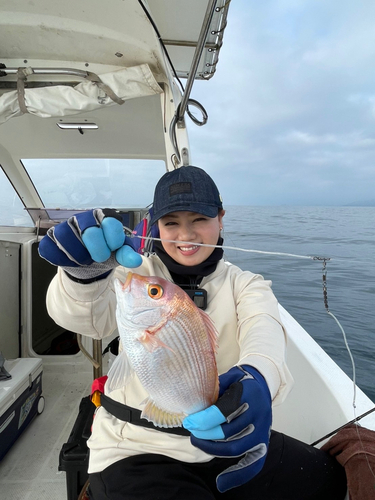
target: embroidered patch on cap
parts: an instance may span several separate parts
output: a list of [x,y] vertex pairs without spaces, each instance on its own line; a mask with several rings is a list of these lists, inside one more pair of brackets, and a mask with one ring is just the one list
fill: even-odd
[[187,193],[191,193],[192,189],[191,182],[179,182],[181,183],[176,183],[170,186],[169,188],[169,192],[170,196],[182,194]]

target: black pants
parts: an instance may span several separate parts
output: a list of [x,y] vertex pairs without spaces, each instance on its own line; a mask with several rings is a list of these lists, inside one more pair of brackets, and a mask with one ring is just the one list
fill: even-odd
[[102,472],[90,474],[90,500],[196,500],[344,500],[346,493],[346,476],[343,467],[327,453],[294,439],[273,431],[265,465],[260,473],[246,484],[223,493],[218,492],[215,479],[218,474],[231,465],[237,463],[239,459],[228,459],[216,458],[207,463],[193,464],[182,462],[157,454],[147,454],[130,457],[113,464]]

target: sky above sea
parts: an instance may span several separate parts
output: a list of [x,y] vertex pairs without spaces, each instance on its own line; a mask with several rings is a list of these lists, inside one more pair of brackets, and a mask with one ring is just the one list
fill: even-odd
[[216,179],[226,204],[259,205],[375,205],[375,133],[375,90],[373,74],[375,59],[375,2],[368,0],[359,2],[332,0],[285,0],[261,2],[257,0],[232,0],[216,73],[211,80],[195,82],[191,97],[202,103],[208,113],[208,123],[203,127],[197,127],[187,117],[192,155],[192,163],[205,169]]

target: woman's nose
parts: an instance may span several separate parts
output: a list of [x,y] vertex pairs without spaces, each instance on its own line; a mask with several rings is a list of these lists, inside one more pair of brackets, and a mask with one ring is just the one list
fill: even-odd
[[193,239],[194,239],[195,233],[193,228],[192,225],[188,224],[184,224],[180,226],[179,231],[179,240],[184,241],[189,241]]

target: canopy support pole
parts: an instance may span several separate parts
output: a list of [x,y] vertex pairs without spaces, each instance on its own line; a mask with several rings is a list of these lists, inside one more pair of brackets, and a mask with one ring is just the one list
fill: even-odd
[[216,6],[217,0],[210,0],[208,4],[205,16],[200,34],[195,51],[191,67],[185,88],[185,91],[182,97],[178,112],[177,121],[182,121],[187,108],[188,102],[192,88],[196,75],[199,63],[205,44],[209,29]]

